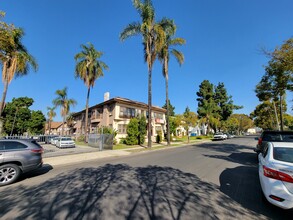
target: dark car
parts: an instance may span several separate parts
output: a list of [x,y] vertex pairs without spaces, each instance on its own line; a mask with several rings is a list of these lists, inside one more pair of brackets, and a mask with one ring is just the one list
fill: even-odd
[[267,142],[293,142],[293,131],[263,131],[259,138],[258,137],[258,142],[256,147],[254,150],[255,152],[260,153]]
[[43,149],[35,140],[31,139],[2,139],[0,142],[0,186],[6,185],[15,182],[21,174],[34,170],[42,166],[43,160],[42,162],[42,157]]

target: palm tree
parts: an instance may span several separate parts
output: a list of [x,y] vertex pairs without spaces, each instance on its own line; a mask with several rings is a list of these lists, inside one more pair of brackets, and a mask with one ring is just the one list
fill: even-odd
[[6,32],[11,39],[6,42],[10,42],[1,52],[0,56],[0,60],[2,64],[2,80],[4,84],[4,88],[0,105],[0,116],[1,116],[4,108],[5,102],[8,86],[11,82],[13,78],[25,75],[29,72],[29,68],[32,67],[36,72],[38,67],[37,63],[33,56],[29,54],[27,50],[21,41],[24,34],[23,30],[19,28],[14,28],[10,32]]
[[54,107],[47,107],[48,113],[47,111],[48,120],[48,124],[49,136],[51,133],[51,124],[53,120],[53,119],[56,115],[55,109],[56,109],[55,105]]
[[157,56],[157,52],[160,51],[165,39],[165,34],[164,30],[169,24],[167,19],[163,19],[161,22],[155,23],[155,11],[151,0],[145,0],[142,3],[141,0],[133,0],[133,4],[135,8],[138,12],[142,21],[143,22],[135,22],[128,24],[124,30],[120,34],[120,40],[124,41],[126,39],[132,36],[141,35],[143,39],[144,53],[144,57],[148,67],[148,147],[151,148],[152,144],[151,136],[152,108],[151,110],[152,102],[152,68]]
[[84,45],[81,45],[82,51],[74,56],[77,63],[76,65],[75,72],[75,77],[83,80],[87,88],[86,106],[85,125],[85,132],[87,135],[88,131],[88,106],[90,93],[90,89],[94,87],[95,83],[96,80],[100,77],[104,75],[103,70],[107,70],[108,66],[102,61],[98,60],[103,54],[103,53],[98,51],[95,49],[93,44],[89,43],[88,42],[88,46]]
[[69,114],[71,105],[72,106],[75,106],[77,102],[73,99],[68,99],[67,91],[67,87],[65,87],[65,88],[61,90],[58,90],[54,93],[58,96],[53,100],[53,104],[57,107],[57,106],[61,107],[61,115],[63,118],[62,130],[61,135],[65,134],[64,133],[64,125],[66,120],[66,116]]
[[166,30],[165,29],[166,36],[164,44],[160,51],[158,53],[158,58],[161,62],[163,67],[162,69],[164,78],[165,78],[166,100],[166,104],[167,112],[166,116],[167,126],[167,144],[170,145],[170,135],[169,114],[169,105],[168,90],[169,66],[170,55],[173,55],[176,59],[180,65],[184,62],[184,57],[183,53],[173,48],[173,46],[176,46],[185,44],[187,42],[182,38],[172,38],[175,34],[176,30],[176,26],[173,21],[169,20],[169,23],[173,25],[168,26]]

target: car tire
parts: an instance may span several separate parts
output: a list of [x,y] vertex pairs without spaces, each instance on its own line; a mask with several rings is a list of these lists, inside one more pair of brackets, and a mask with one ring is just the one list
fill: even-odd
[[19,166],[18,166],[14,164],[6,164],[1,166],[0,167],[0,186],[2,186],[10,184],[16,181],[20,175],[21,174],[21,170],[20,170]]

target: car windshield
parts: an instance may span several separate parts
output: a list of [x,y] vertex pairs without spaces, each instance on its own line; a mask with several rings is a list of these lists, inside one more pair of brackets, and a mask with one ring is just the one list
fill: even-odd
[[71,141],[73,139],[69,138],[62,138],[62,141]]
[[293,148],[279,147],[274,147],[273,152],[273,157],[276,161],[277,160],[285,162],[293,163]]

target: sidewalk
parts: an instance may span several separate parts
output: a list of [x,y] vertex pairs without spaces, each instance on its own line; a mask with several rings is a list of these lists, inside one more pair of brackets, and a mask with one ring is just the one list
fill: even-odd
[[[148,149],[141,147],[127,149],[117,150],[109,150],[99,151],[99,149],[87,146],[81,146],[77,145],[76,148],[59,149],[54,146],[50,145],[43,145],[44,149],[43,159],[43,163],[48,165],[55,166],[65,165],[77,163],[83,161],[87,161],[104,158],[113,157],[124,156],[129,155],[136,152],[148,151]],[[152,150],[157,150],[168,149],[177,147],[190,145],[200,143],[207,141],[208,140],[199,140],[188,143],[178,142],[172,146],[168,146],[164,144],[153,144]]]

